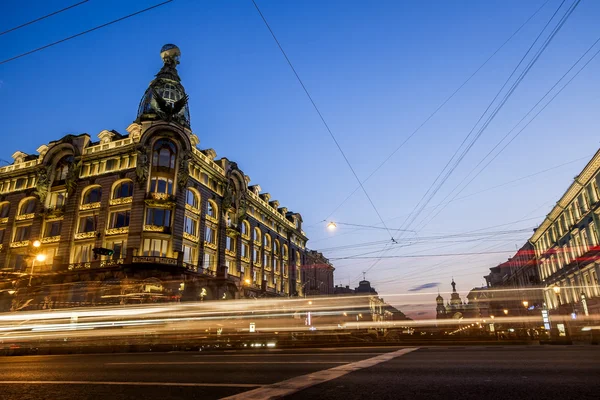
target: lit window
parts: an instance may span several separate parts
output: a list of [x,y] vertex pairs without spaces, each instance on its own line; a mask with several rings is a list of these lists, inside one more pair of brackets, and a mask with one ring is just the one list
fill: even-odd
[[165,257],[167,256],[168,242],[167,240],[155,239],[144,239],[143,248],[143,256]]
[[277,240],[275,240],[273,246],[273,251],[275,255],[279,255],[279,247],[280,249],[279,241]]
[[183,245],[183,262],[190,264],[196,264],[196,248],[187,245]]
[[235,238],[233,238],[229,236],[227,236],[226,239],[226,249],[230,251],[235,252]]
[[113,259],[117,259],[124,258],[126,254],[125,255],[126,244],[126,240],[116,240],[118,241],[107,242],[106,247],[113,250],[112,260]]
[[91,243],[88,244],[76,245],[73,248],[73,252],[72,263],[90,262],[93,256],[92,249],[94,245]]
[[271,238],[269,234],[265,233],[264,237],[263,244],[265,247],[270,248],[271,246]]
[[59,208],[65,205],[67,199],[67,195],[66,191],[61,191],[59,192],[53,192],[50,194],[50,198],[49,205],[51,208]]
[[110,225],[109,223],[110,228],[118,228],[125,227],[129,226],[130,218],[130,210],[122,210],[124,211],[120,211],[112,212],[110,216]]
[[95,231],[95,227],[96,225],[95,220],[95,216],[91,215],[89,216],[84,216],[80,217],[79,222],[78,229],[78,233],[82,233],[91,232]]
[[199,209],[199,200],[197,194],[192,190],[188,189],[187,191],[186,198],[186,203],[190,206],[196,209]]
[[254,249],[253,247],[253,251],[252,262],[254,263],[258,263],[259,261],[260,254],[258,249],[255,247]]
[[215,230],[211,227],[210,226],[206,226],[205,231],[205,236],[204,240],[209,243],[216,244],[216,234]]
[[100,187],[95,187],[91,189],[90,189],[86,192],[85,193],[83,197],[82,204],[87,204],[100,202],[102,193]]
[[203,268],[209,269],[212,270],[216,270],[216,258],[214,254],[212,253],[206,252],[208,253],[204,253],[203,262]]
[[36,204],[36,199],[34,198],[29,198],[22,203],[20,210],[19,215],[23,215],[30,214],[35,212]]
[[269,253],[265,252],[263,254],[263,264],[266,268],[268,265],[268,254]]
[[283,257],[286,258],[288,257],[288,246],[284,244],[282,250],[283,248]]
[[249,237],[249,233],[250,227],[248,222],[246,221],[242,221],[241,228],[241,232],[242,236],[247,238]]
[[133,195],[133,182],[128,180],[127,181],[123,181],[116,185],[113,191],[113,199],[123,198],[130,197]]
[[245,258],[249,256],[249,247],[247,243],[242,243],[241,250],[241,257],[243,257]]
[[257,227],[255,227],[253,233],[253,240],[259,245],[260,245],[261,235],[260,229]]
[[25,241],[30,239],[31,229],[31,225],[26,225],[28,226],[18,226],[15,231],[14,241],[16,242]]
[[186,215],[184,218],[184,232],[185,232],[193,236],[197,236],[197,228],[198,222],[197,220]]
[[218,213],[216,203],[215,203],[211,200],[210,199],[207,203],[207,216],[214,218],[217,218]]
[[148,208],[146,216],[146,225],[153,225],[157,226],[170,227],[171,217],[171,210],[167,209],[157,208]]

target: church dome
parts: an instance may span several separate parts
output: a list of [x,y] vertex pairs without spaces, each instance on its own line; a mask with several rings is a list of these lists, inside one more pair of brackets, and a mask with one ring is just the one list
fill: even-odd
[[185,127],[190,128],[190,116],[188,104],[188,97],[182,84],[176,68],[181,53],[178,47],[172,44],[168,44],[162,47],[160,54],[164,64],[145,92],[141,100],[138,111],[136,122],[161,120],[169,122],[175,122]]

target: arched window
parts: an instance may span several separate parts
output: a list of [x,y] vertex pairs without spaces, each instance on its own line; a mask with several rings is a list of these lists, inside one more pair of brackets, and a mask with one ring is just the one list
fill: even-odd
[[208,200],[207,205],[207,216],[211,218],[216,219],[218,218],[218,208],[215,202],[211,200]]
[[64,181],[66,178],[68,174],[69,167],[74,161],[73,155],[69,155],[64,157],[56,164],[54,176],[54,181]]
[[248,222],[246,221],[242,221],[241,228],[241,232],[242,236],[248,238],[249,236],[250,226]]
[[82,200],[82,204],[84,204],[97,203],[101,201],[102,191],[101,192],[101,187],[97,186],[87,190],[84,194]]
[[36,199],[34,198],[29,198],[24,200],[21,204],[19,211],[19,215],[22,215],[31,214],[35,212],[36,204]]
[[300,266],[301,265],[300,254],[297,250],[295,253],[295,261],[297,266]]
[[186,198],[186,204],[195,209],[199,209],[199,197],[196,192],[190,189],[187,189]]
[[169,170],[175,168],[176,151],[176,147],[171,141],[164,139],[159,139],[155,144],[153,149],[152,166],[156,168],[165,169]]
[[154,193],[173,194],[173,180],[169,178],[161,177],[152,177],[150,183],[150,192]]
[[279,256],[280,250],[280,245],[278,240],[276,239],[273,244],[273,251],[276,256]]
[[1,204],[0,205],[0,218],[7,218],[10,210],[10,204],[9,202],[5,202]]
[[269,234],[267,233],[265,233],[263,243],[264,247],[269,248],[271,247],[271,238]]
[[113,189],[113,194],[112,198],[115,199],[131,197],[133,194],[133,182],[129,180],[119,182]]
[[288,247],[285,243],[282,248],[282,253],[283,257],[287,259],[288,257]]
[[253,233],[253,239],[259,246],[261,242],[261,232],[259,228],[257,227],[255,227]]

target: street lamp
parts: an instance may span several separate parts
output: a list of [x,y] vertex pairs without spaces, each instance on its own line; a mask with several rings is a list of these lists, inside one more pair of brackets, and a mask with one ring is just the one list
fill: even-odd
[[522,303],[525,308],[528,308],[529,302],[525,300],[522,302]]
[[32,243],[33,247],[38,248],[41,246],[41,242],[38,240],[36,240]]
[[503,312],[506,316],[507,315],[509,311],[508,309],[504,309]]
[[[31,286],[32,279],[34,271],[35,261],[41,262],[45,261],[46,257],[46,255],[42,253],[38,253],[34,258],[32,262],[32,266],[30,274],[30,278],[29,281],[28,286]],[[35,247],[39,247],[39,242],[40,241],[36,241],[33,243],[34,247]],[[38,243],[38,245],[36,246],[36,242]]]
[[330,230],[335,230],[337,226],[337,224],[335,222],[331,221],[327,224],[327,228]]
[[245,285],[250,285],[251,282],[250,279],[245,279],[245,281],[243,281],[247,284]]

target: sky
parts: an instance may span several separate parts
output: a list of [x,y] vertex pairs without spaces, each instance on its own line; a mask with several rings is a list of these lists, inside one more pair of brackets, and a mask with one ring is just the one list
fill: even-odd
[[[0,111],[3,123],[0,159],[8,161],[15,150],[33,153],[41,145],[70,133],[89,133],[93,138],[104,129],[124,131],[135,118],[141,96],[161,65],[159,54],[162,44],[175,43],[182,51],[179,73],[190,99],[192,131],[200,138],[200,148],[214,148],[219,155],[235,161],[251,180],[287,208],[302,214],[311,249],[322,250],[335,266],[335,284],[356,286],[363,273],[385,299],[415,317],[431,315],[438,289],[446,297],[453,277],[463,298],[471,288],[483,285],[483,276],[525,242],[599,146],[598,133],[600,97],[599,60],[593,60],[451,204],[431,212],[525,114],[599,36],[600,2],[583,0],[512,95],[429,204],[408,226],[405,221],[558,7],[562,0],[447,1],[443,0],[403,1],[256,1],[361,181],[365,179],[537,10],[541,9],[492,59],[363,185],[392,235],[384,229],[358,228],[350,224],[382,227],[381,220],[361,189],[339,206],[358,186],[355,178],[250,0],[214,1],[177,0],[153,10],[33,54],[0,65]],[[0,35],[2,61],[158,3],[150,1],[92,1],[16,31]],[[72,4],[77,1],[30,1],[26,7],[16,0],[5,0],[0,18],[0,32]],[[337,230],[328,231],[327,221],[336,221]],[[479,230],[478,235],[446,237]]]

